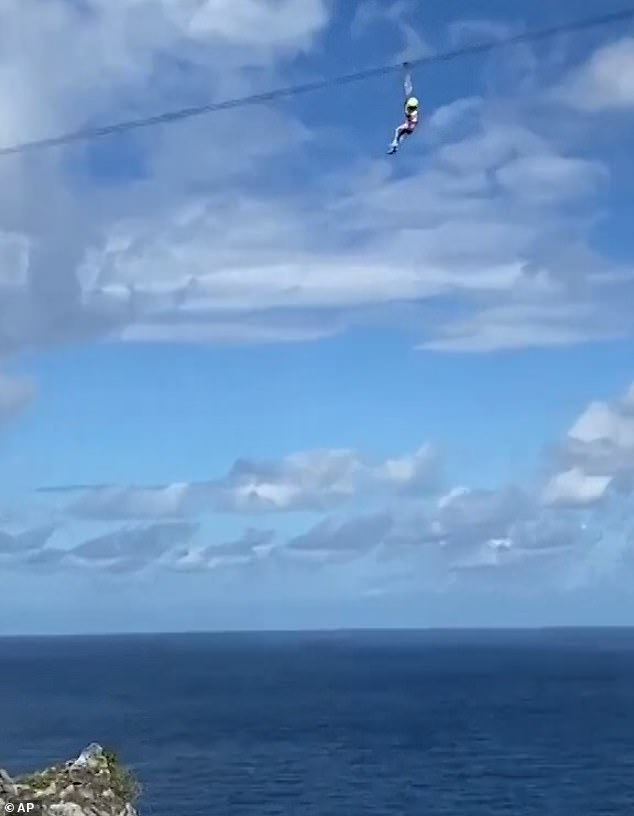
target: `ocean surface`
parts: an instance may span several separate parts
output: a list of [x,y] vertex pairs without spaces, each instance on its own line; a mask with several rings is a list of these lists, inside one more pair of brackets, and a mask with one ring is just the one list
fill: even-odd
[[138,807],[142,816],[362,816],[437,816],[595,816],[634,815],[634,630],[552,630],[532,632],[395,632],[0,639],[0,764],[14,774],[73,757],[92,740],[115,749],[136,771],[146,789]]

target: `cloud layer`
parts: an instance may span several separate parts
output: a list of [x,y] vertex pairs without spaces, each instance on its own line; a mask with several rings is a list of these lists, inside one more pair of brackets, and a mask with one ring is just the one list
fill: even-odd
[[[606,580],[621,582],[630,580],[634,557],[634,386],[618,399],[590,404],[544,460],[540,479],[530,485],[480,489],[458,486],[448,489],[440,476],[438,453],[429,445],[412,454],[376,462],[351,450],[316,451],[294,454],[277,461],[238,460],[223,479],[197,484],[127,488],[117,486],[60,488],[62,497],[69,490],[80,494],[58,510],[58,525],[7,530],[0,535],[0,556],[11,569],[84,570],[123,574],[160,570],[179,573],[223,573],[239,582],[256,569],[262,587],[282,576],[343,575],[347,571],[361,582],[359,591],[395,592],[406,587],[446,592],[465,582],[470,586],[516,586],[528,591],[555,590],[560,592]],[[238,518],[289,514],[310,511],[319,518],[293,535],[254,525],[235,538],[223,541],[214,531],[217,513],[236,513]],[[77,538],[84,524],[106,524],[105,531],[71,546],[62,544],[69,527]],[[191,520],[164,519],[189,515]]]
[[130,487],[110,485],[84,489],[73,486],[45,489],[41,492],[64,493],[81,493],[67,508],[67,513],[78,518],[106,521],[132,519],[154,519],[198,514],[211,511],[242,514],[299,511],[322,512],[351,500],[387,495],[420,495],[435,489],[441,480],[441,463],[437,451],[429,444],[410,454],[374,463],[355,450],[318,450],[295,453],[279,461],[262,461],[239,459],[223,479],[179,484]]
[[[519,93],[459,97],[424,115],[424,126],[397,164],[376,153],[376,138],[362,134],[368,153],[359,152],[353,122],[341,122],[336,135],[330,127],[308,127],[294,108],[269,106],[223,113],[211,124],[201,120],[136,133],[112,143],[82,146],[1,163],[0,176],[0,353],[94,337],[126,342],[266,343],[316,340],[358,325],[385,324],[412,332],[426,350],[458,353],[559,345],[632,336],[633,269],[600,254],[587,237],[610,180],[610,164],[593,157],[575,134],[566,131],[561,95],[584,115],[602,105],[628,111],[629,38],[601,48],[572,75],[550,72],[543,91],[533,92],[528,80]],[[334,7],[325,0],[214,2],[106,0],[50,4],[43,12],[36,0],[6,0],[2,10],[6,46],[0,56],[0,142],[9,143],[172,107],[267,88],[300,71],[298,58],[327,41]],[[357,37],[366,37],[376,21],[408,48],[425,49],[412,28],[410,3],[365,4],[352,24]],[[286,165],[302,168],[301,192],[287,173]],[[513,57],[497,68],[514,73]],[[590,114],[586,127],[598,127]]]

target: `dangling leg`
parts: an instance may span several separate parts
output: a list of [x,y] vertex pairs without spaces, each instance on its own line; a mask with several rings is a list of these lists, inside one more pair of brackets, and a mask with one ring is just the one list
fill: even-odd
[[403,138],[409,133],[410,129],[407,123],[403,123],[396,129],[393,141],[392,142],[389,147],[388,152],[390,155],[395,153],[398,149]]

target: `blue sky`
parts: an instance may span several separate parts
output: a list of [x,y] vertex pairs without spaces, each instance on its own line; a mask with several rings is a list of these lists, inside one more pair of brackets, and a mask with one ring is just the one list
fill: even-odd
[[[418,69],[413,78],[422,106],[422,125],[395,158],[385,152],[402,111],[398,75],[56,150],[0,162],[0,516],[0,633],[354,626],[633,624],[634,357],[631,129],[634,123],[634,25],[622,24]],[[606,12],[600,2],[530,3],[453,2],[450,10],[409,0],[280,0],[166,1],[88,0],[84,3],[11,0],[0,13],[0,145],[345,73]]]

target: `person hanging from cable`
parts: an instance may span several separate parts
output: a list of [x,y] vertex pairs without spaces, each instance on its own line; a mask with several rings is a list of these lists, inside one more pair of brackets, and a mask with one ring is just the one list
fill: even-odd
[[419,101],[413,94],[413,86],[408,64],[404,63],[405,118],[404,122],[397,127],[395,131],[394,138],[388,149],[388,153],[392,154],[396,153],[400,146],[401,142],[404,138],[413,134],[418,124],[419,116]]

